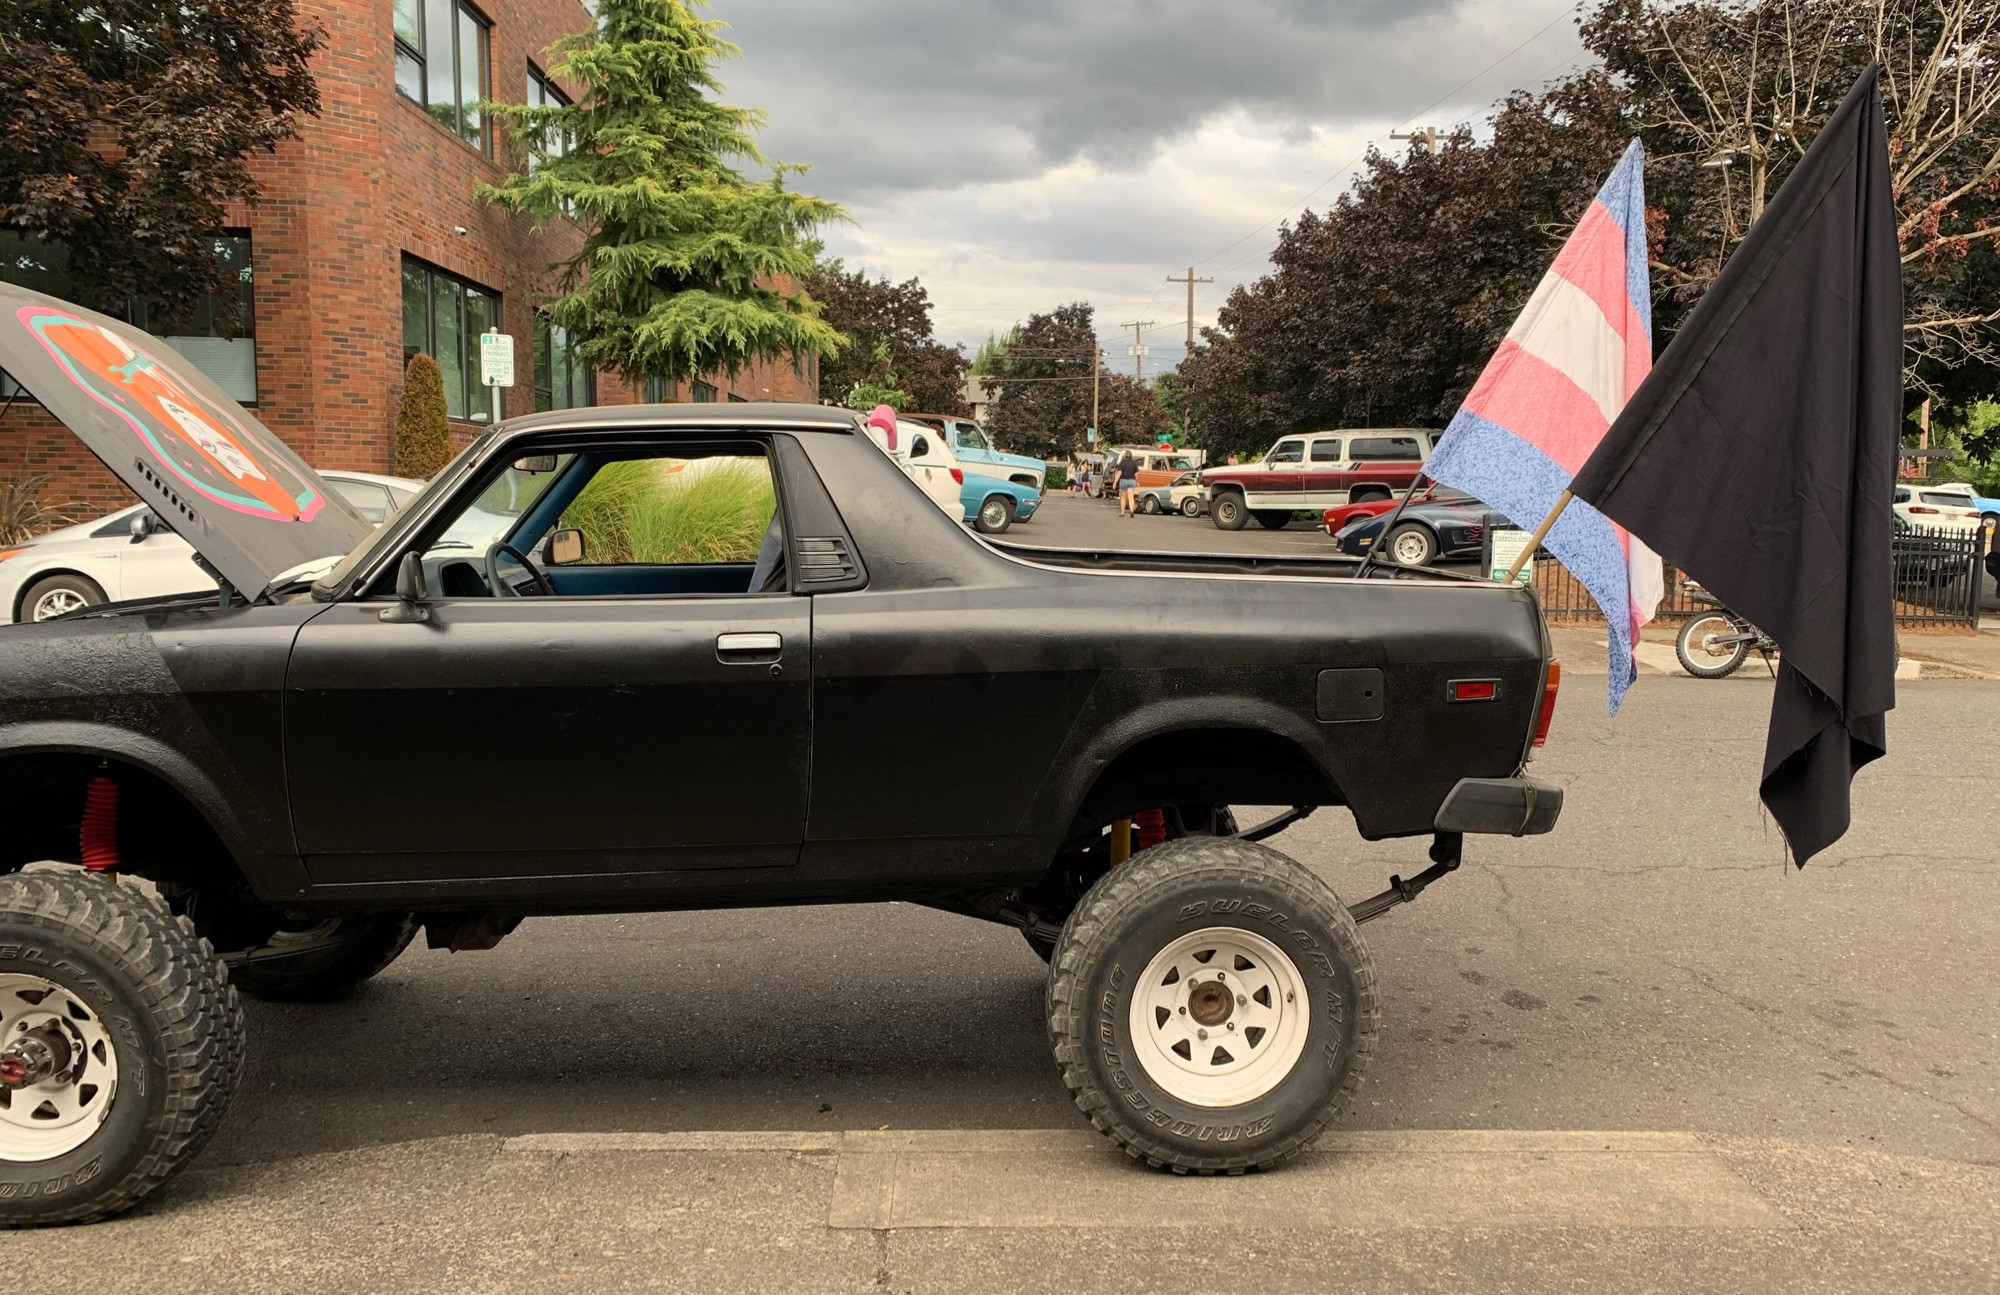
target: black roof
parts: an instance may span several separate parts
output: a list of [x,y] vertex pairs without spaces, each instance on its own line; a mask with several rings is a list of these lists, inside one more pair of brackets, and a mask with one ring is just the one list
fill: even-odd
[[507,419],[491,428],[489,436],[506,437],[546,430],[627,432],[636,429],[681,427],[739,429],[766,428],[855,432],[861,427],[861,416],[843,407],[772,402],[679,402],[658,404],[594,406],[551,411]]

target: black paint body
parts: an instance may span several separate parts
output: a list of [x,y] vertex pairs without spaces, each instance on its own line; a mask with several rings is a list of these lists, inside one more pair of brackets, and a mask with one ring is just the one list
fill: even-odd
[[[74,857],[73,814],[29,801],[68,787],[8,775],[25,758],[60,753],[142,769],[192,804],[259,898],[291,908],[495,909],[522,913],[898,898],[1035,882],[1066,840],[1150,804],[1148,788],[1183,750],[1216,803],[1346,803],[1365,837],[1422,834],[1458,779],[1516,774],[1539,703],[1547,646],[1530,592],[1434,575],[1385,571],[1356,582],[1350,560],[1068,553],[992,545],[945,515],[836,409],[758,405],[574,410],[496,427],[320,587],[248,608],[184,599],[0,628],[0,790],[11,817],[58,825],[16,834],[7,859]],[[614,598],[435,599],[428,623],[385,623],[397,559],[479,485],[481,467],[558,446],[718,434],[759,440],[773,457],[790,539],[790,593]],[[721,660],[714,641],[723,632],[777,632],[783,649],[754,663]],[[1325,670],[1379,682],[1380,695],[1321,717]],[[1492,703],[1449,703],[1448,680],[1498,679]],[[830,577],[808,581],[807,538],[846,556]],[[1272,773],[1272,740],[1304,758]]]

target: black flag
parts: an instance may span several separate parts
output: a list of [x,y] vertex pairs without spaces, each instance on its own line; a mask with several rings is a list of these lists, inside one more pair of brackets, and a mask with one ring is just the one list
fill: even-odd
[[1891,562],[1891,497],[1902,413],[1902,298],[1898,241],[1877,65],[1870,66],[1851,89],[1572,483],[1572,491],[1624,526],[1778,641],[1782,653],[1759,791],[1801,865],[1847,831],[1853,772],[1885,753],[1884,713],[1894,705],[1895,644]]

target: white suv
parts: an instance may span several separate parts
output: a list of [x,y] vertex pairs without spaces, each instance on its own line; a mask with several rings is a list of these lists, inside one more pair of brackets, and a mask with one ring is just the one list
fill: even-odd
[[1958,530],[1978,529],[1982,515],[1970,486],[1954,483],[1945,485],[1900,484],[1894,487],[1891,510],[1910,526]]

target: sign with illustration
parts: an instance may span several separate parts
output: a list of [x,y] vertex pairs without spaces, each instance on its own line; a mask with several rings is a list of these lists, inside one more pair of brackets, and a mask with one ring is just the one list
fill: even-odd
[[106,328],[74,314],[32,305],[18,308],[17,318],[80,390],[128,424],[175,488],[181,487],[236,512],[272,521],[309,522],[325,505],[325,496],[290,467],[242,418],[207,399],[167,363]]

